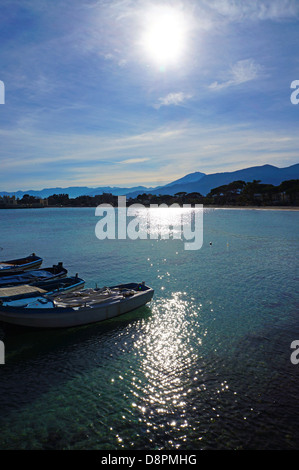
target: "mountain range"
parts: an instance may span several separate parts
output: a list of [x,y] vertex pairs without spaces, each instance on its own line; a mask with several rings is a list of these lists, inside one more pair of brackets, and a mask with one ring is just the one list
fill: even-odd
[[205,196],[209,193],[211,189],[224,185],[237,180],[248,182],[255,180],[259,180],[263,183],[278,185],[283,181],[293,179],[299,179],[299,163],[288,167],[282,168],[267,164],[260,166],[256,166],[230,172],[224,172],[211,174],[207,174],[200,172],[193,172],[165,185],[152,188],[141,186],[130,188],[126,188],[105,186],[94,188],[85,187],[49,188],[38,190],[34,190],[10,192],[0,191],[0,196],[14,196],[21,199],[25,193],[40,198],[46,198],[54,194],[68,194],[70,198],[75,198],[82,195],[92,196],[104,193],[110,193],[114,195],[125,195],[134,198],[140,194],[147,193],[158,195],[168,194],[173,195],[179,192],[197,192]]
[[[262,183],[278,185],[283,181],[293,179],[299,179],[299,163],[285,168],[280,168],[270,165],[257,166],[230,172],[225,172],[210,174],[199,173],[199,172],[189,174],[182,178],[162,187],[152,189],[146,192],[157,195],[168,194],[173,195],[179,192],[185,192],[189,193],[193,192],[197,192],[205,196],[214,188],[227,184],[234,181],[241,180],[247,182],[258,180]],[[135,197],[139,194],[138,190],[137,192],[132,192],[127,194],[128,197]]]

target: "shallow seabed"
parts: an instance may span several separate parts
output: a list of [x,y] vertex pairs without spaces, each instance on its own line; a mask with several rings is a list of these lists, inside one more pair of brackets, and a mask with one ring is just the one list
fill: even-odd
[[98,240],[95,235],[95,227],[98,220],[92,208],[0,210],[0,258],[5,259],[26,255],[34,251],[44,258],[44,267],[62,260],[72,276],[78,271],[88,287],[143,280],[155,289],[154,300],[145,307],[118,318],[102,323],[75,328],[47,331],[0,325],[0,338],[5,342],[6,364],[0,366],[0,449],[164,449],[299,449],[299,436],[297,430],[299,416],[298,395],[299,366],[291,363],[291,341],[299,339],[298,298],[298,263],[299,213],[288,211],[226,210],[204,209],[204,225],[202,249],[186,251],[182,240]]

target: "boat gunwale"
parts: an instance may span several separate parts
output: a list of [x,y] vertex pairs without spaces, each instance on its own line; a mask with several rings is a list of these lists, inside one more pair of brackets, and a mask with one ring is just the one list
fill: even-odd
[[4,260],[0,261],[0,272],[8,272],[12,270],[18,271],[19,270],[27,270],[34,266],[39,266],[43,263],[43,259],[33,253],[32,254],[27,256],[28,257],[19,258],[8,260]]
[[[39,269],[25,270],[20,270],[8,271],[0,270],[0,287],[3,285],[10,286],[8,285],[25,284],[30,284],[30,285],[42,282],[49,282],[53,281],[57,279],[66,277],[69,271],[62,265],[57,264],[50,267],[43,268]],[[24,277],[32,275],[32,271],[38,273],[31,278],[33,279],[23,280],[14,280],[14,277],[24,276]],[[50,277],[43,277],[39,275],[44,272]]]
[[53,302],[53,307],[47,308],[22,307],[1,305],[0,301],[0,322],[1,320],[1,313],[8,313],[17,315],[22,316],[34,314],[35,315],[40,315],[44,316],[48,313],[52,317],[57,316],[54,314],[67,313],[79,313],[95,311],[96,308],[102,309],[108,305],[111,305],[119,303],[128,303],[132,300],[144,295],[148,294],[152,294],[151,299],[154,293],[154,289],[145,285],[146,289],[141,291],[136,291],[136,294],[129,297],[122,297],[117,299],[104,301],[99,304],[87,305],[80,307],[63,307],[55,306],[53,300],[49,295],[41,296],[39,297],[44,297]]
[[[0,310],[7,306],[2,304],[2,302],[8,302],[18,300],[27,299],[32,301],[36,297],[42,297],[46,298],[49,296],[59,295],[63,293],[69,293],[73,290],[78,290],[84,287],[85,283],[84,279],[74,276],[72,277],[65,277],[37,282],[36,281],[36,285],[32,284],[18,284],[15,286],[4,287],[0,287],[0,294],[2,290],[15,288],[21,290],[24,286],[29,287],[37,290],[30,292],[22,292],[5,296],[0,295]],[[53,286],[51,286],[52,290],[48,290],[42,289],[42,287],[47,288],[52,284]],[[59,284],[63,284],[62,287],[56,288],[54,286]],[[15,308],[21,308],[20,306]],[[40,291],[37,289],[41,289]]]

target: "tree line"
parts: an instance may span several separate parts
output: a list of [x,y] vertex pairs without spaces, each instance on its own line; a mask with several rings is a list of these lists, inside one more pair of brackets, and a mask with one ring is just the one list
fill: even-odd
[[[220,206],[226,205],[231,206],[250,206],[299,205],[299,179],[285,181],[276,186],[269,184],[262,183],[258,180],[247,182],[239,180],[213,188],[205,197],[197,192],[178,192],[173,195],[153,195],[149,193],[140,194],[135,198],[127,198],[127,206],[138,203],[147,206],[151,204],[159,204],[166,203],[168,206],[174,203],[183,204],[198,204]],[[108,193],[102,193],[104,194],[92,196],[84,195],[74,198],[70,198],[68,194],[54,194],[43,200],[26,194],[20,199],[14,200],[14,207],[41,207],[45,205],[55,207],[94,207],[104,203],[114,206],[118,206],[118,197]],[[0,199],[0,208],[1,206],[1,197]]]

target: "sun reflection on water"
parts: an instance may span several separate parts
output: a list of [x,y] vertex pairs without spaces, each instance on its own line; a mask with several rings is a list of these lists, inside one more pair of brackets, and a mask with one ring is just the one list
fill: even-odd
[[181,299],[182,293],[176,292],[170,299],[162,300],[153,307],[153,314],[152,321],[148,324],[146,333],[138,338],[134,345],[140,358],[140,373],[143,377],[141,387],[138,380],[132,380],[132,393],[134,397],[133,405],[140,413],[140,420],[147,426],[147,433],[158,428],[165,430],[165,436],[170,435],[174,431],[181,431],[189,426],[186,416],[187,398],[189,391],[188,383],[192,380],[191,373],[192,367],[198,360],[198,350],[201,346],[201,339],[196,342],[190,333],[190,319],[187,312],[190,307],[189,301]]

